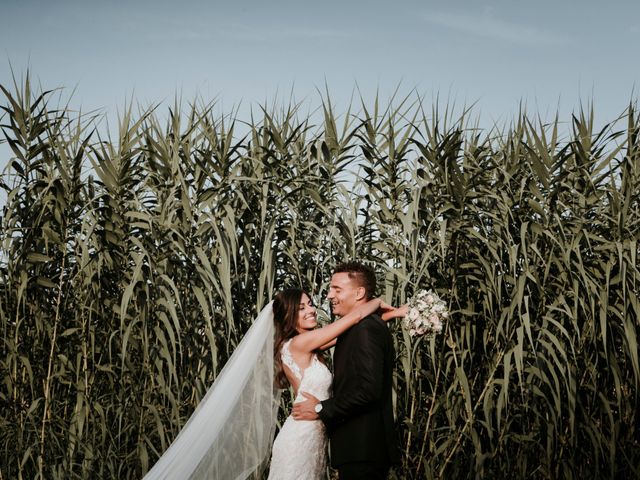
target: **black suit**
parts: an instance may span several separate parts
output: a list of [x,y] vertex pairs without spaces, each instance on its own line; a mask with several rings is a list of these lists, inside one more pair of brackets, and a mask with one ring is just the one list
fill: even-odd
[[327,427],[330,442],[332,465],[340,470],[341,465],[363,462],[380,465],[386,471],[390,465],[399,461],[398,447],[395,432],[392,405],[392,378],[394,355],[393,341],[387,326],[377,315],[367,317],[338,337],[334,353],[333,366],[334,372],[332,397],[322,402],[320,417]]

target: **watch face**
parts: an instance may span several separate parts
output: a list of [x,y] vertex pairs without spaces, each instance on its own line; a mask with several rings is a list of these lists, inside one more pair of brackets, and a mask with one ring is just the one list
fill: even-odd
[[315,412],[318,413],[322,410],[322,405],[323,404],[319,403],[314,407]]

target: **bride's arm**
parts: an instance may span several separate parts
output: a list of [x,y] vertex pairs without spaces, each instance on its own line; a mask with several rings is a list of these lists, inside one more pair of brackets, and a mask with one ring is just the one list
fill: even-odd
[[321,350],[323,351],[328,349],[332,347],[336,344],[337,340],[338,339],[334,339],[329,342],[321,346],[320,349]]
[[311,352],[335,340],[340,335],[354,325],[367,316],[372,314],[382,307],[386,305],[381,299],[377,298],[369,301],[355,308],[346,315],[335,321],[320,328],[302,333],[294,337],[291,343],[291,348],[303,352]]
[[[408,307],[405,305],[396,308],[381,301],[380,308],[383,312],[380,318],[384,321],[388,321],[392,320],[396,318],[401,318],[407,315]],[[337,338],[335,338],[327,343],[319,347],[323,351],[328,349],[332,347],[336,344]]]
[[408,313],[408,306],[404,305],[400,307],[395,308],[388,305],[388,308],[381,307],[385,310],[381,317],[383,321],[388,321],[392,320],[396,318],[401,318],[405,317]]

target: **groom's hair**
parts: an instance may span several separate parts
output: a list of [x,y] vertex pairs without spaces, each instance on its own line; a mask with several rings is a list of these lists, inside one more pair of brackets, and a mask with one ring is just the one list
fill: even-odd
[[372,267],[357,261],[348,261],[340,264],[334,269],[334,273],[348,273],[349,278],[355,281],[357,284],[365,289],[365,296],[367,299],[371,299],[375,296],[376,288],[376,276]]

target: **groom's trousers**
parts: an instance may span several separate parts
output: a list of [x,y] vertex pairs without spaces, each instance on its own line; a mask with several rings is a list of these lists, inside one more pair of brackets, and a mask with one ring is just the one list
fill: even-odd
[[372,462],[351,462],[338,466],[339,480],[386,480],[390,468],[388,464],[380,464]]

